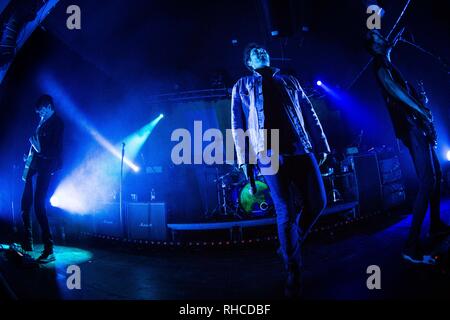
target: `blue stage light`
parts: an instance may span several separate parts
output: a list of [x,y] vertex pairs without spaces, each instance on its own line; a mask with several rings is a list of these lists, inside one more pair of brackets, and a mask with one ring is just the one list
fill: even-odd
[[448,162],[449,160],[450,162],[450,150],[448,151],[447,152],[446,157]]
[[318,81],[315,83],[319,86],[322,86],[323,83],[319,80],[320,81]]
[[[110,156],[111,148],[105,148],[110,152],[94,150],[89,154],[85,158],[78,167],[59,184],[50,200],[51,205],[69,212],[82,215],[95,212],[102,208],[106,202],[110,202],[117,197],[117,193],[119,189],[120,160],[121,156],[121,143],[125,143],[125,156],[124,161],[128,158],[130,162],[135,159],[156,126],[164,116],[161,113],[158,117],[143,127],[122,140],[119,144],[112,146],[113,154],[119,153],[119,159]],[[141,171],[137,165],[129,167],[135,172]],[[125,166],[125,175],[128,171]]]
[[[79,109],[77,105],[57,81],[55,81],[50,75],[44,75],[41,80],[41,83],[46,92],[50,93],[63,107],[58,109],[85,131],[89,133],[95,141],[108,151],[115,157],[120,160],[122,156],[120,146],[115,146],[99,132],[83,112]],[[127,166],[135,172],[139,172],[139,167],[131,161],[129,157],[125,155],[124,160],[125,165]]]
[[51,206],[56,207],[60,206],[59,205],[59,201],[58,197],[54,196],[53,195],[50,199],[50,202]]

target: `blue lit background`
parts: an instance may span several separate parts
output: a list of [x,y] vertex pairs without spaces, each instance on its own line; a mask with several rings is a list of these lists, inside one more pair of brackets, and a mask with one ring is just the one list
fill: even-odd
[[[223,81],[219,85],[230,88],[239,77],[248,73],[242,64],[242,51],[246,43],[256,41],[267,45],[274,65],[297,76],[308,90],[316,89],[325,95],[321,99],[313,99],[333,148],[343,149],[364,132],[362,145],[368,148],[381,145],[397,146],[387,112],[371,70],[367,70],[350,90],[345,89],[369,58],[362,45],[365,18],[359,2],[347,0],[344,5],[324,5],[325,1],[311,1],[305,9],[308,32],[300,32],[288,39],[273,39],[267,36],[253,1],[243,1],[233,4],[228,1],[216,1],[196,3],[175,1],[153,2],[137,0],[127,2],[116,0],[105,2],[63,0],[42,25],[46,28],[36,30],[13,64],[0,92],[0,153],[0,217],[8,220],[12,198],[18,202],[22,186],[19,179],[22,169],[22,155],[28,149],[27,140],[38,122],[30,108],[42,91],[53,94],[66,124],[64,168],[52,187],[53,203],[61,205],[61,195],[67,182],[87,181],[86,170],[97,171],[95,189],[103,191],[100,198],[109,197],[116,189],[122,140],[127,142],[126,154],[132,164],[141,169],[150,166],[165,166],[164,175],[143,177],[145,170],[127,171],[125,193],[140,192],[133,186],[140,186],[143,199],[153,185],[171,201],[187,191],[192,193],[178,217],[188,219],[189,211],[202,215],[210,195],[205,194],[204,169],[197,167],[172,168],[170,164],[170,132],[179,127],[191,128],[193,120],[204,120],[204,128],[226,128],[229,120],[229,105],[227,101],[181,104],[173,102],[151,103],[151,97],[163,93],[210,88],[217,84],[218,74]],[[408,80],[425,80],[440,136],[438,150],[443,162],[449,158],[450,145],[449,132],[450,114],[448,110],[448,77],[434,60],[409,47],[399,46],[391,58]],[[414,2],[405,21],[419,43],[443,56],[449,56],[448,39],[448,22],[438,5],[427,6]],[[83,12],[82,31],[70,31],[65,28],[65,8],[70,4],[79,4]],[[385,26],[392,26],[403,3],[387,3]],[[401,154],[406,174],[413,182],[414,174],[408,154],[403,150]],[[161,114],[165,116],[156,124],[152,122]],[[133,137],[141,137],[133,148]],[[105,171],[100,173],[96,169],[99,163]],[[75,207],[74,211],[85,211],[86,207]],[[148,125],[143,134],[138,131]]]

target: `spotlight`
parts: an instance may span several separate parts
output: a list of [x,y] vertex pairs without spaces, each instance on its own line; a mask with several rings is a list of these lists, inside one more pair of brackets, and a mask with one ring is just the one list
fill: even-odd
[[165,117],[163,116],[165,115],[161,113],[159,116],[161,118]]
[[[114,146],[108,142],[101,145],[108,146],[107,150],[113,153],[115,157],[111,157],[109,152],[99,152],[95,150],[90,153],[86,157],[76,169],[59,184],[50,200],[52,206],[56,206],[61,209],[72,213],[82,215],[96,212],[103,207],[105,203],[114,199],[119,187],[118,181],[119,163],[116,158],[121,159],[120,144]],[[139,152],[162,117],[159,116],[135,132],[120,141],[125,143],[126,147],[125,152],[124,163],[128,164],[131,170],[136,173],[143,169],[138,166],[130,162],[137,157]],[[127,174],[128,169],[123,173]],[[104,138],[100,141],[104,142]]]
[[450,162],[450,150],[448,151],[447,152],[446,157],[448,162],[449,160]]
[[59,203],[58,198],[56,196],[53,196],[50,198],[50,202],[51,206],[56,207],[58,207]]
[[319,86],[322,86],[323,83],[319,80],[320,81],[318,81],[315,83]]

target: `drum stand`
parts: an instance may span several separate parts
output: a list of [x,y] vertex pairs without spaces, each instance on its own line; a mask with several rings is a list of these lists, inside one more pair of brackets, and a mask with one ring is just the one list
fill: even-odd
[[235,207],[230,207],[228,199],[227,185],[224,178],[228,177],[229,173],[219,177],[218,174],[215,180],[216,184],[217,202],[217,206],[213,211],[211,216],[214,217],[221,216],[230,217],[236,217],[240,219],[243,218],[239,216]]
[[343,200],[341,195],[339,191],[336,189],[335,185],[335,181],[336,175],[333,168],[329,168],[328,172],[323,174],[322,175],[322,176],[330,181],[330,185],[331,189],[328,194],[327,198],[332,200],[330,201],[334,204]]
[[342,201],[342,198],[340,193],[335,187],[335,177],[337,177],[333,174],[332,173],[329,177],[331,185],[331,189],[330,193],[331,195],[332,203],[336,203]]

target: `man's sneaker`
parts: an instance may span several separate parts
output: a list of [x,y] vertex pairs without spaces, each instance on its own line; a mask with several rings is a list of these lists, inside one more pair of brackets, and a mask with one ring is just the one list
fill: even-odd
[[286,298],[291,299],[299,298],[301,294],[302,285],[301,276],[302,272],[300,267],[293,265],[289,265],[286,269],[287,273],[287,277],[285,285],[285,289],[284,291]]
[[286,298],[291,299],[299,298],[301,294],[301,290],[302,288],[301,283],[301,279],[300,274],[296,273],[288,273],[288,275],[285,286],[285,294]]
[[420,254],[417,250],[407,248],[403,251],[402,256],[405,260],[411,263],[416,264],[435,265],[437,261],[432,257],[433,256]]
[[436,225],[432,225],[430,228],[429,235],[431,237],[440,237],[445,236],[450,234],[450,226],[447,225],[443,222],[441,222]]
[[52,262],[56,260],[55,256],[53,252],[53,250],[47,250],[47,249],[43,251],[42,254],[38,257],[37,262],[40,263],[44,264]]

